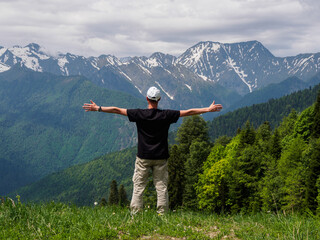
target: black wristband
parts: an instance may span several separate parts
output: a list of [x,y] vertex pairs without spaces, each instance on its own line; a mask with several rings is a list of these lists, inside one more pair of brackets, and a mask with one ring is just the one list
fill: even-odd
[[101,112],[102,110],[101,106],[99,106],[98,112]]

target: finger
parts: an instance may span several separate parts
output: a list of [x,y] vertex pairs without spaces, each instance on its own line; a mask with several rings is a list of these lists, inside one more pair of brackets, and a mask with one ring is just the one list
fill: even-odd
[[94,106],[95,104],[91,99],[90,101]]

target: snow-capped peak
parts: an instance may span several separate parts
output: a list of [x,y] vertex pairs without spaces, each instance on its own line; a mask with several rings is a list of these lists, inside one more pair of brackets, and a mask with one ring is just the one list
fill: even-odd
[[40,50],[39,52],[40,46],[36,44],[30,44],[24,47],[16,46],[15,46],[11,48],[7,49],[12,53],[14,61],[12,62],[18,62],[17,58],[18,59],[22,59],[18,61],[20,62],[28,68],[33,70],[36,71],[42,72],[42,66],[40,66],[39,61],[40,60],[45,60],[51,58]]
[[202,58],[206,57],[206,55],[218,52],[221,47],[221,43],[215,42],[211,42],[207,41],[209,42],[201,42],[188,49],[185,53],[178,57],[177,62],[189,68],[193,68],[201,59]]
[[98,61],[101,68],[102,66],[103,65],[107,65],[118,66],[122,65],[122,62],[116,57],[112,55],[102,55],[98,57]]

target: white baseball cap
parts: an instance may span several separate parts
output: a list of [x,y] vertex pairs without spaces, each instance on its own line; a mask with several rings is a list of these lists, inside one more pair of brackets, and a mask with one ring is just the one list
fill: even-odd
[[160,97],[161,98],[160,94],[160,90],[157,88],[153,86],[154,87],[150,87],[147,92],[147,98],[154,101],[159,101]]

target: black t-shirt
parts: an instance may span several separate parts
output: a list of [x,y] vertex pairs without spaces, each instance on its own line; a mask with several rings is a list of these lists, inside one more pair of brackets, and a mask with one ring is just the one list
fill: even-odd
[[180,111],[172,110],[150,109],[127,109],[127,114],[130,122],[136,122],[137,129],[138,135],[138,150],[137,157],[144,159],[166,159],[169,157],[168,144],[168,131],[171,124],[177,122],[180,116]]

